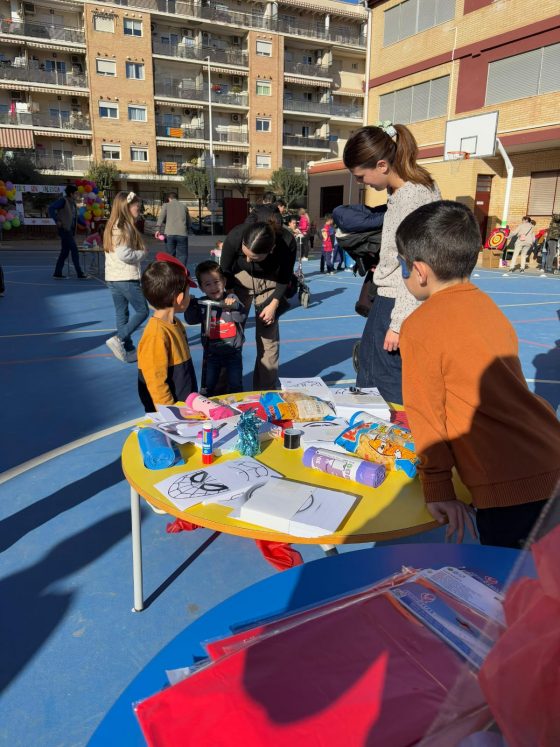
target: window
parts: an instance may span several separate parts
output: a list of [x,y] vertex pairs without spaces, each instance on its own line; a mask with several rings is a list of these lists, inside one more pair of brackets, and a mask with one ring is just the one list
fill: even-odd
[[126,75],[127,79],[144,80],[144,64],[140,63],[130,62],[126,62]]
[[147,122],[147,108],[143,106],[128,106],[128,120],[130,121]]
[[379,119],[403,124],[445,116],[447,109],[449,81],[449,75],[392,92],[380,96]]
[[146,148],[131,147],[130,153],[132,162],[148,162],[148,149]]
[[272,56],[272,42],[265,41],[261,41],[257,40],[256,43],[256,55],[270,57]]
[[452,19],[455,15],[455,0],[406,0],[384,12],[384,47]]
[[312,102],[313,100],[313,94],[310,92],[303,92],[302,97],[303,100],[305,101]]
[[51,120],[51,125],[54,124],[54,126],[63,126],[63,123],[68,123],[70,120],[70,110],[61,110],[57,108],[49,108],[49,116]]
[[112,60],[102,59],[96,59],[96,71],[98,75],[102,75],[114,77],[116,76],[116,62]]
[[102,147],[102,160],[121,160],[121,150],[120,145],[108,145],[104,144]]
[[63,74],[67,73],[66,72],[66,63],[63,61],[45,60],[44,65],[46,71],[51,72],[55,72]]
[[119,104],[101,101],[99,103],[99,116],[102,118],[109,118],[118,119],[119,115],[119,110],[118,105]]
[[560,171],[548,171],[546,172],[535,172],[531,174],[531,180],[528,207],[527,211],[532,215],[548,216],[553,214],[560,213]]
[[271,119],[257,118],[256,121],[256,132],[271,132]]
[[93,20],[94,30],[99,32],[114,33],[114,17],[110,16],[94,15]]
[[123,27],[124,35],[130,35],[139,37],[142,36],[142,20],[129,19],[125,18],[123,22]]
[[272,87],[271,83],[267,81],[257,80],[256,83],[256,95],[270,96],[272,93]]
[[267,169],[271,168],[271,155],[256,155],[256,169]]
[[489,63],[486,96],[486,105],[499,103],[510,100],[529,97],[560,90],[560,43],[559,43]]

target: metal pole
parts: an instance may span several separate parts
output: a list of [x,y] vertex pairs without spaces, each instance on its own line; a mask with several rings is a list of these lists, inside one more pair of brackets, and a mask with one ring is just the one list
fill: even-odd
[[210,161],[209,168],[210,190],[210,219],[211,235],[214,236],[214,221],[215,199],[214,170],[213,132],[213,119],[212,100],[211,79],[210,56],[206,56],[207,65],[208,87],[209,117],[209,145]]
[[140,505],[140,498],[138,493],[131,485],[130,489],[131,509],[132,551],[133,565],[134,611],[138,612],[144,610],[143,597],[142,551],[141,544],[141,528]]
[[366,49],[366,60],[364,100],[364,106],[362,124],[365,127],[368,123],[369,111],[369,82],[371,73],[370,69],[371,63],[372,41],[372,12],[369,6],[368,0],[363,0],[365,9],[367,13]]
[[514,168],[508,155],[499,138],[496,138],[496,143],[499,151],[505,163],[507,175],[506,187],[504,201],[504,205],[501,224],[502,228],[506,226],[508,217],[511,190]]

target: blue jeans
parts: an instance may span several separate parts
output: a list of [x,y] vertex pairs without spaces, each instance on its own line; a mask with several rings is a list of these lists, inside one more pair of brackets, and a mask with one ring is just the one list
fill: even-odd
[[322,250],[320,261],[320,273],[324,272],[326,264],[326,272],[332,272],[334,268],[333,261],[333,251],[328,251]]
[[59,228],[58,233],[61,240],[61,249],[55,266],[54,275],[62,275],[64,264],[70,252],[77,275],[80,276],[84,274],[80,266],[78,250],[73,233],[69,231]]
[[370,310],[361,340],[359,354],[359,369],[357,377],[357,386],[362,388],[371,387],[377,387],[381,395],[388,403],[403,405],[402,388],[402,362],[399,350],[390,352],[383,349],[385,337],[390,325],[391,313],[395,303],[395,299],[377,295]]
[[[134,345],[131,338],[132,333],[145,321],[149,314],[148,306],[142,292],[140,280],[129,280],[127,281],[108,281],[107,286],[111,292],[116,313],[117,336],[122,340],[126,351],[134,351]],[[129,310],[129,304],[134,310],[134,314],[130,319]]]
[[338,260],[337,270],[341,270],[344,265],[344,253],[342,249],[338,243],[335,243],[333,252],[333,256],[332,261],[334,266]]
[[167,249],[168,253],[179,258],[186,267],[188,260],[188,236],[174,235],[167,235],[166,238]]
[[231,352],[222,352],[215,354],[211,352],[206,352],[206,368],[205,387],[207,396],[213,396],[219,380],[221,369],[225,367],[227,376],[227,393],[235,393],[243,391],[242,376],[242,349],[232,349]]

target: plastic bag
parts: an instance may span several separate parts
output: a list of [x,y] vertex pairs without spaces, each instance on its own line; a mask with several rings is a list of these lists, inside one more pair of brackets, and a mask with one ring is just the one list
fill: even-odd
[[335,443],[360,458],[385,465],[387,470],[403,470],[410,479],[416,477],[418,460],[414,452],[400,445],[379,431],[377,423],[360,423],[347,429],[336,439]]
[[488,656],[479,674],[480,684],[509,747],[558,747],[560,743],[560,526],[558,526],[533,545],[532,550],[538,574],[538,580],[522,579],[511,586],[506,596],[504,607],[508,627]]
[[284,391],[282,392],[268,392],[261,395],[260,402],[266,411],[269,420],[273,421],[282,420],[290,420],[294,422],[317,421],[336,414],[334,405],[318,398],[301,392]]

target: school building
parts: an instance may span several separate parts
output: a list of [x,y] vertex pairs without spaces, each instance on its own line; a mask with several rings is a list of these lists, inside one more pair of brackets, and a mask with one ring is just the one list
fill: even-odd
[[40,0],[36,2],[0,0],[0,149],[32,154],[40,171],[55,183],[82,176],[93,160],[114,162],[121,175],[120,188],[137,191],[178,189],[184,197],[181,172],[192,167],[208,167],[212,145],[217,198],[263,192],[273,171],[282,166],[305,172],[309,161],[339,156],[350,133],[363,122],[367,13],[366,8],[332,0],[191,0],[123,0],[116,2],[81,0]]
[[[538,228],[548,226],[552,212],[560,213],[560,20],[558,0],[547,0],[528,4],[523,0],[370,0],[371,36],[369,79],[366,96],[367,124],[388,120],[410,126],[419,144],[420,159],[437,181],[445,198],[462,201],[475,211],[484,236],[503,219],[506,179],[506,164],[498,152],[490,157],[444,160],[447,121],[498,111],[497,134],[514,167],[508,223],[515,226],[526,212],[536,220]],[[359,191],[338,159],[322,159],[309,168],[309,211],[314,218],[330,211],[335,205],[355,201]],[[365,199],[368,204],[377,204],[386,197],[367,189]]]

